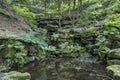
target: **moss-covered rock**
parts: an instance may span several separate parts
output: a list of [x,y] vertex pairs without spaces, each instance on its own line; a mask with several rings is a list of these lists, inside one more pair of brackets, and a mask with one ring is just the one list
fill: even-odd
[[115,77],[119,77],[120,79],[120,65],[112,65],[107,67],[107,71],[113,73],[113,74]]
[[8,75],[5,76],[0,78],[0,80],[30,80],[31,78],[30,74],[26,72],[24,73],[19,72],[15,71],[12,71],[6,74]]
[[116,59],[120,59],[120,48],[116,49],[111,50],[109,56],[108,54],[108,58]]
[[120,60],[114,59],[112,60],[107,60],[107,64],[110,65],[120,65]]
[[3,71],[7,70],[6,69],[6,67],[1,65],[0,63],[0,72]]
[[12,40],[0,40],[1,43],[0,46],[2,46],[0,51],[3,53],[1,55],[4,60],[2,61],[9,66],[15,66],[13,65],[17,66],[16,65],[20,66],[21,64],[21,66],[25,64],[27,62],[27,58],[26,60],[28,53],[28,52],[26,48],[25,49],[25,44],[21,43],[23,42]]

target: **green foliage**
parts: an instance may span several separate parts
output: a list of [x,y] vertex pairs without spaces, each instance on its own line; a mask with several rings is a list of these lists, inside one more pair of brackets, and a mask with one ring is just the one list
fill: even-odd
[[2,8],[0,8],[0,13],[5,15],[9,17],[12,15],[6,10]]
[[94,49],[95,53],[97,53],[98,56],[100,60],[106,60],[108,53],[109,55],[110,49],[105,45],[106,39],[106,37],[102,35],[99,35],[96,39],[96,45],[95,43],[96,48]]
[[13,5],[13,7],[25,20],[28,24],[30,26],[31,26],[32,29],[36,28],[36,23],[35,18],[36,14],[32,12],[26,7],[21,7],[23,8]]
[[[78,23],[80,26],[86,26],[87,28],[87,26],[95,23],[95,22],[103,19],[105,15],[105,12],[103,12],[104,8],[103,9],[103,4],[99,1],[97,1],[96,4],[94,4],[92,5],[82,12],[81,13],[81,18],[79,18]],[[91,2],[92,2],[92,1],[91,0]],[[86,18],[86,16],[87,16],[87,17]]]
[[113,39],[117,36],[115,35],[120,35],[120,30],[119,32],[120,26],[120,22],[118,21],[115,21],[111,22],[106,22],[105,25],[104,29],[105,29],[103,32],[104,36],[105,34],[109,39]]
[[107,56],[110,52],[110,50],[107,46],[103,45],[99,45],[99,47],[100,48],[96,49],[96,51],[99,57],[99,60],[106,61],[107,60]]
[[[94,24],[98,21],[105,20],[109,14],[110,16],[108,17],[114,17],[117,15],[118,16],[120,9],[119,11],[120,6],[119,5],[120,1],[119,0],[111,1],[104,0],[100,0],[95,2],[97,3],[95,4],[94,4],[89,7],[81,13],[81,17],[78,21],[78,24],[81,26],[86,26]],[[118,20],[117,17],[116,18],[116,20]]]
[[[23,43],[19,42],[20,41],[15,41],[9,40],[7,46],[8,47],[5,47],[7,51],[6,52],[5,50],[3,55],[5,56],[3,56],[5,59],[5,63],[9,66],[14,66],[15,65],[19,67],[24,65],[27,61],[26,56],[27,58],[27,51],[24,46]],[[4,46],[5,46],[5,45],[4,44]]]
[[[118,30],[120,29],[120,14],[115,14],[108,16],[107,21],[105,24],[105,28],[110,28],[108,29],[113,28],[111,29],[115,28],[116,28],[116,30],[114,29],[114,33],[117,29]],[[116,31],[118,32],[120,31]]]
[[4,0],[9,4],[26,4],[30,2],[27,0]]
[[15,41],[14,44],[11,40],[9,44],[8,43],[8,48],[13,48],[22,50],[23,48],[24,50],[24,47],[22,43],[18,41]]
[[92,35],[97,35],[96,32],[97,34],[97,29],[96,28],[91,26],[92,27],[87,28],[85,33],[92,34],[90,35],[94,34]]
[[62,54],[61,56],[76,57],[78,57],[83,56],[81,55],[86,53],[86,52],[85,48],[80,46],[76,45],[75,46],[69,43],[69,42],[66,42],[62,43],[59,45],[60,51]]
[[96,39],[96,45],[100,45],[105,43],[106,37],[101,35],[99,35]]
[[110,52],[111,47],[112,48],[113,48],[117,47],[114,45],[118,45],[116,44],[119,39],[117,36],[120,35],[120,30],[119,32],[120,28],[120,24],[119,26],[120,23],[118,19],[119,19],[119,14],[115,14],[111,16],[108,16],[107,20],[109,21],[105,23],[100,32],[100,34],[96,39],[96,44],[97,48],[95,49],[96,53],[98,53],[99,56],[101,60],[106,60],[107,56]]
[[51,40],[56,41],[57,41],[60,36],[60,34],[56,34],[58,33],[54,34],[51,36]]
[[49,47],[46,47],[43,49],[49,52],[51,51],[53,51],[51,52],[56,51],[56,47],[52,46],[47,46]]
[[0,50],[4,48],[5,47],[2,43],[0,46]]
[[108,21],[119,21],[120,19],[120,14],[117,13],[117,14],[108,15],[108,19],[107,17]]
[[9,4],[11,4],[13,1],[14,0],[4,0]]
[[119,10],[120,6],[119,3],[120,5],[120,1],[119,0],[116,0],[112,2],[111,0],[112,4],[112,5],[107,8],[107,12],[111,13],[112,14],[116,13],[120,13],[120,8]]
[[[40,47],[38,47],[39,57],[46,57],[53,54],[54,53],[58,51],[59,55],[63,57],[63,56],[76,57],[80,57],[84,54],[86,55],[87,52],[96,53],[100,60],[106,60],[107,56],[112,48],[114,47],[117,48],[112,44],[116,44],[114,43],[119,42],[119,38],[118,37],[120,34],[120,9],[120,1],[118,0],[113,1],[103,0],[81,0],[83,1],[82,4],[86,4],[86,6],[90,5],[88,3],[96,2],[95,3],[86,8],[88,9],[79,7],[81,6],[78,0],[76,0],[76,3],[73,2],[73,0],[62,0],[62,3],[61,0],[44,0],[46,1],[40,0],[14,0],[5,0],[10,4],[11,4],[16,11],[22,16],[31,27],[34,31],[41,33],[36,35],[35,35],[32,33],[25,33],[22,40],[28,43],[31,43],[36,44]],[[53,33],[52,37],[50,34],[50,40],[54,42],[52,43],[58,43],[54,45],[56,46],[51,46],[49,45],[45,42],[46,38],[47,30],[40,28],[36,28],[37,23],[35,20],[36,17],[52,17],[58,17],[60,18],[64,16],[73,16],[77,12],[78,8],[85,9],[79,13],[78,11],[79,16],[80,14],[80,18],[77,22],[78,25],[80,25],[80,27],[87,27],[82,33],[78,34],[77,38],[78,36],[79,39],[74,42],[74,40],[72,40],[75,36],[73,35],[75,34],[68,31],[67,33],[66,30],[58,29],[58,32]],[[27,62],[25,57],[27,56],[26,52],[24,48],[25,48],[23,44],[19,42],[15,42],[15,43],[12,42],[7,45],[8,50],[7,57],[12,57],[7,59],[7,62],[11,65],[15,64],[22,65]],[[99,26],[100,27],[99,29],[93,26],[100,21],[105,25]],[[9,16],[9,13],[6,11],[0,8],[0,13],[4,14],[4,13]],[[37,11],[39,14],[34,13],[34,8],[40,11]],[[0,50],[6,47],[2,44],[0,47]],[[109,41],[110,46],[109,47],[106,43],[106,41]],[[64,41],[60,41],[58,40],[63,39],[64,37]],[[72,34],[72,38],[71,40],[71,36]]]
[[80,34],[80,36],[82,39],[83,43],[88,43],[90,45],[95,43],[92,42],[94,42],[96,37],[101,33],[98,31],[97,30],[95,27],[90,27],[88,28],[84,31],[84,32]]
[[43,40],[45,40],[45,36],[43,32],[43,35],[36,36],[32,33],[25,33],[23,39],[22,40],[26,41],[24,42],[33,43],[39,45],[39,47],[41,47],[43,49],[48,46],[46,42]]

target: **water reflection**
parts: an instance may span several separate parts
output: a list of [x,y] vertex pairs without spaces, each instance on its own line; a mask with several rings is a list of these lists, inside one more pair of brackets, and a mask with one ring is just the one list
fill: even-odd
[[105,66],[88,60],[73,59],[71,58],[61,58],[57,59],[47,59],[43,61],[35,62],[37,63],[32,63],[28,65],[23,69],[22,70],[22,71],[26,71],[30,73],[31,73],[32,77],[32,79],[30,80],[114,80],[110,77],[109,77],[105,69]]

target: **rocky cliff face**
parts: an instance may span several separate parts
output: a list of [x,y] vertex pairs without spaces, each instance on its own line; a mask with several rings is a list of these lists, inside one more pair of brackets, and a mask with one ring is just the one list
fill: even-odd
[[[3,2],[0,0],[0,47],[1,45],[0,50],[0,66],[3,63],[7,64],[12,65],[14,64],[5,63],[6,60],[5,58],[6,58],[6,55],[7,57],[7,60],[9,57],[10,61],[14,63],[13,57],[15,59],[18,52],[21,52],[22,55],[25,53],[24,59],[23,56],[21,57],[23,58],[20,60],[19,60],[21,63],[22,59],[23,59],[22,65],[23,64],[27,62],[26,57],[29,57],[26,55],[30,52],[28,51],[27,50],[25,46],[28,46],[27,41],[26,44],[22,42],[24,42],[24,39],[26,35],[27,34],[31,33],[33,36],[34,34],[32,30],[21,16],[14,10],[13,10],[11,6],[4,2]],[[17,47],[16,49],[14,43],[15,43]],[[25,38],[28,39],[28,38],[29,37]],[[20,47],[21,45],[22,47],[22,48]],[[9,52],[12,51],[14,52]],[[10,40],[10,44],[9,42]],[[11,42],[12,40],[12,44]],[[13,47],[14,45],[14,49]],[[8,57],[7,54],[8,55],[9,55]],[[5,60],[3,60],[4,58]],[[2,45],[4,46],[1,46]]]
[[18,15],[17,12],[14,11],[11,6],[4,2],[0,1],[0,36],[3,37],[13,37],[11,38],[22,37],[23,36],[25,32],[32,32],[31,28],[27,25],[23,18]]

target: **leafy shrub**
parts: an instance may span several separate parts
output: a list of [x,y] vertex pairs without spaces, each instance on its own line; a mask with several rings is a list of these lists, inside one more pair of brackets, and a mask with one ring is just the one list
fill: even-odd
[[120,22],[118,21],[112,21],[114,22],[110,21],[112,22],[106,22],[104,28],[103,34],[107,36],[111,39],[115,37],[116,35],[120,35],[120,30],[119,32],[120,28]]
[[45,36],[44,35],[42,36],[43,35],[37,36],[36,36],[32,33],[25,33],[22,39],[24,41],[28,43],[31,43],[36,44],[41,48],[43,49],[48,46],[46,42],[44,41],[45,39],[44,38]]
[[100,46],[96,49],[94,49],[97,54],[97,55],[99,58],[97,59],[104,61],[106,61],[107,57],[107,56],[110,52],[110,50],[107,46],[100,44],[102,45],[98,45]]
[[77,45],[73,45],[68,42],[63,42],[65,43],[62,43],[59,45],[60,51],[62,54],[61,56],[65,56],[74,57],[79,57],[86,53],[86,49],[83,47]]
[[4,46],[5,50],[4,52],[3,56],[4,54],[3,58],[5,58],[5,63],[9,66],[19,66],[17,67],[23,66],[27,61],[27,57],[26,59],[27,55],[27,51],[24,46],[23,43],[22,43],[18,41],[9,40],[7,46],[5,45],[4,44],[5,48]]
[[105,41],[106,43],[106,37],[103,35],[99,35],[96,39],[94,50],[94,53],[96,53],[99,60],[101,60],[105,61],[107,58],[108,53],[109,55],[110,49],[106,46]]
[[[117,43],[118,40],[119,42],[119,38],[116,36],[120,35],[120,30],[119,32],[120,28],[120,24],[119,26],[120,22],[115,18],[117,18],[116,15],[111,15],[113,16],[109,16],[108,19],[109,21],[105,23],[103,27],[101,29],[100,34],[96,39],[96,44],[97,48],[96,46],[95,51],[98,55],[101,60],[106,60],[108,53],[109,55],[110,49],[117,47],[117,45],[120,46],[120,45],[115,43]],[[108,44],[109,44],[109,46],[107,45]],[[118,17],[118,14],[117,15]],[[107,42],[107,44],[106,43]]]
[[116,13],[118,14],[115,14],[109,15],[107,19],[109,20],[107,21],[119,21],[120,19],[120,14]]
[[119,10],[120,6],[119,3],[120,5],[120,1],[118,0],[117,0],[113,3],[115,4],[110,7],[110,8],[113,13],[120,13],[120,8]]

